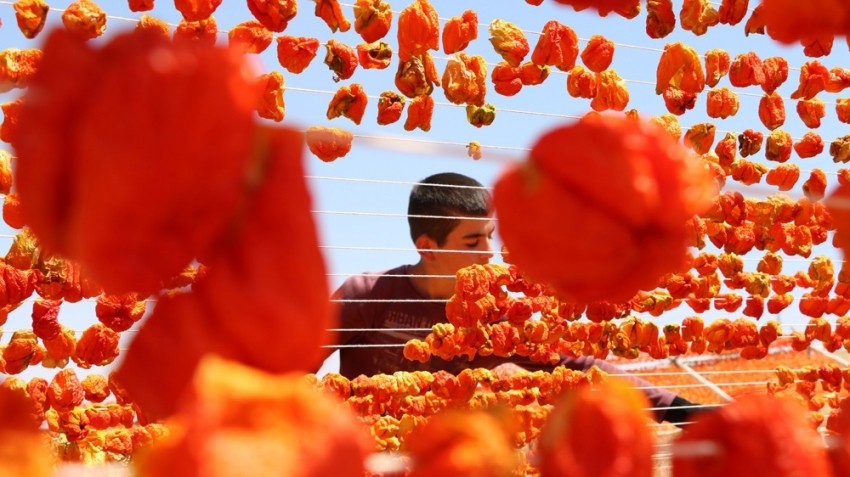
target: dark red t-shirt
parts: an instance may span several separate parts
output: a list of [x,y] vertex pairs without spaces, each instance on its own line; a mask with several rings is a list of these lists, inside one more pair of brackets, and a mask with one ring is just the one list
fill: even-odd
[[[360,375],[391,374],[397,371],[434,371],[443,370],[455,374],[467,368],[492,368],[504,363],[514,363],[528,370],[550,370],[555,366],[532,362],[522,357],[503,358],[494,356],[478,357],[472,360],[463,357],[448,361],[434,356],[427,364],[408,360],[403,355],[403,344],[412,339],[425,339],[434,324],[447,321],[445,314],[445,300],[430,300],[415,289],[409,277],[411,265],[404,265],[378,274],[360,275],[348,278],[333,295],[332,299],[340,301],[340,322],[337,343],[344,346],[340,348],[340,374],[352,379]],[[572,358],[565,357],[559,364],[575,370],[586,370],[595,365],[610,374],[623,374],[622,370],[604,361],[590,357]],[[653,407],[668,407],[675,396],[671,391],[655,388],[645,390]],[[638,386],[651,387],[650,383],[634,377],[628,377]],[[664,411],[656,411],[656,418],[663,418]]]

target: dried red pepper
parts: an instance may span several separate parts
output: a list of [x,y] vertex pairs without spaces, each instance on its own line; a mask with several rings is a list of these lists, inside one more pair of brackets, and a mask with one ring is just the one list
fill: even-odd
[[569,5],[576,11],[581,11],[588,8],[592,8],[597,11],[599,15],[604,17],[613,12],[628,19],[633,18],[639,14],[640,10],[640,0],[555,0],[559,3]]
[[820,57],[829,55],[832,49],[834,39],[834,35],[830,34],[811,37],[806,37],[801,39],[800,42],[803,47],[804,55],[810,57]]
[[81,404],[84,398],[84,392],[77,376],[73,369],[63,369],[54,375],[47,389],[47,400],[51,407],[59,411],[66,410],[70,410]]
[[434,101],[432,95],[420,95],[413,98],[408,106],[407,117],[404,124],[404,130],[411,131],[418,128],[426,132],[430,130],[431,124],[431,119],[433,115]]
[[731,166],[731,172],[730,174],[733,179],[745,185],[753,185],[759,183],[764,175],[768,172],[767,167],[760,163],[757,163],[745,160],[736,160]]
[[397,29],[397,36],[399,52],[399,58],[401,62],[407,62],[411,57],[418,56],[431,50],[439,49],[440,30],[437,12],[428,0],[415,0],[400,12]]
[[465,49],[471,41],[477,39],[478,31],[478,18],[477,13],[473,10],[467,9],[461,15],[450,18],[446,23],[442,32],[442,37],[443,51],[447,54],[451,54],[459,52]]
[[128,0],[128,6],[131,11],[135,12],[146,11],[151,11],[154,7],[154,0]]
[[488,29],[491,36],[489,40],[496,52],[510,65],[516,67],[520,65],[530,49],[529,44],[522,30],[514,24],[505,20],[499,19],[495,19],[490,24]]
[[749,34],[765,34],[765,22],[763,12],[764,8],[762,3],[759,3],[754,9],[750,17],[745,24],[745,36],[749,36]]
[[173,36],[173,40],[175,44],[186,43],[200,43],[209,46],[214,46],[217,41],[218,30],[217,23],[214,17],[211,16],[206,19],[197,21],[188,21],[183,18],[175,29]]
[[435,84],[440,84],[440,79],[433,61],[429,52],[425,54],[411,57],[409,60],[401,62],[395,76],[395,84],[399,91],[407,97],[412,98],[422,95],[431,95]]
[[712,118],[717,118],[724,119],[737,114],[739,107],[739,102],[737,94],[733,91],[726,87],[722,87],[717,89],[712,89],[708,91],[706,101],[707,115]]
[[480,106],[473,105],[471,104],[467,105],[466,110],[467,121],[473,126],[478,128],[491,125],[495,118],[496,111],[494,106],[490,103]]
[[837,117],[841,123],[850,123],[850,98],[837,98],[836,101],[836,106],[835,106]]
[[[685,256],[686,230],[685,222],[697,212],[707,208],[715,192],[713,180],[700,160],[675,142],[665,131],[649,123],[611,115],[587,116],[573,125],[555,129],[541,137],[530,153],[528,162],[509,170],[497,181],[494,192],[494,203],[499,217],[500,233],[511,254],[511,261],[527,273],[554,287],[559,295],[581,302],[605,299],[616,301],[630,299],[638,289],[655,286],[663,273],[680,267]],[[529,224],[553,224],[547,217],[559,217],[574,225],[579,221],[585,229],[598,231],[586,236],[603,237],[607,240],[573,240],[557,233],[542,234]],[[673,174],[642,176],[656,184],[650,197],[633,187],[635,170],[664,170]],[[627,281],[620,269],[627,260],[623,260],[623,242],[636,247],[628,253],[642,264],[638,267],[631,266]],[[653,244],[644,241],[639,246],[628,236],[647,227],[655,229]],[[610,188],[604,192],[594,184],[604,174],[607,184],[619,184],[616,201]],[[562,189],[567,182],[573,190],[579,186],[581,194],[567,193]],[[586,262],[592,255],[594,276],[588,276]],[[681,195],[684,190],[705,192],[687,198]],[[567,143],[575,153],[565,157],[561,152]],[[536,187],[527,189],[527,179],[535,177]],[[564,260],[552,258],[550,250],[558,250]],[[659,253],[649,252],[647,248],[659,247]],[[622,161],[611,162],[610,157],[620,157]],[[634,144],[642,144],[643,149],[633,149]],[[669,254],[671,250],[681,250],[681,254]],[[542,250],[547,250],[548,257],[543,258]],[[621,169],[611,167],[621,163]],[[670,225],[659,229],[661,223]]]
[[99,37],[105,32],[107,19],[106,12],[101,9],[99,5],[91,0],[76,0],[69,4],[63,12],[61,17],[64,27],[70,32],[86,39],[91,39]]
[[8,226],[14,229],[21,229],[27,225],[20,199],[17,193],[12,192],[4,196],[2,211],[3,220]]
[[236,25],[228,33],[228,38],[229,44],[247,53],[261,53],[269,47],[272,41],[273,37],[272,33],[259,22],[255,20],[249,20]]
[[793,146],[794,150],[800,158],[809,158],[814,157],[823,152],[824,148],[824,143],[820,135],[812,131],[807,131],[799,141],[795,142]]
[[0,123],[0,140],[11,144],[16,141],[18,130],[18,122],[21,109],[23,102],[23,98],[19,97],[18,99],[0,104],[0,111],[2,111],[3,117],[2,125]]
[[819,93],[825,90],[830,81],[830,71],[816,59],[803,64],[801,68],[798,87],[791,95],[791,99],[812,99]]
[[800,169],[796,164],[784,163],[772,169],[767,173],[766,182],[769,185],[777,186],[780,191],[788,191],[792,189],[799,179],[800,175]]
[[609,67],[613,59],[614,51],[614,42],[601,35],[597,34],[590,37],[586,46],[582,51],[580,56],[584,64],[589,70],[599,73],[603,71]]
[[758,113],[760,119],[763,125],[771,131],[783,125],[786,119],[786,115],[783,98],[780,94],[774,91],[774,92],[764,94],[760,100],[759,104]]
[[358,65],[357,53],[355,49],[346,44],[333,39],[329,39],[326,44],[326,54],[324,62],[334,73],[333,81],[337,82],[341,80],[349,79],[354,73]]
[[222,2],[222,0],[174,0],[175,7],[182,15],[187,22],[193,22],[207,19],[211,16]]
[[341,6],[338,0],[315,0],[315,15],[320,18],[326,23],[334,34],[338,31],[345,32],[349,31],[351,24],[342,11]]
[[361,35],[364,41],[368,43],[373,43],[385,37],[390,28],[393,14],[391,5],[387,2],[383,0],[356,0],[354,6],[354,27],[356,32]]
[[739,87],[743,87],[759,85],[763,84],[765,80],[764,68],[761,60],[755,52],[750,52],[737,55],[730,65],[729,76],[730,83],[734,86]]
[[761,84],[763,91],[770,93],[774,91],[787,80],[789,67],[786,59],[780,56],[768,57],[762,62],[764,75],[764,80]]
[[680,24],[684,30],[688,30],[699,36],[705,34],[709,28],[718,24],[720,20],[719,14],[708,0],[684,0],[680,11],[679,18]]
[[846,135],[835,139],[831,142],[829,152],[832,157],[834,162],[839,163],[847,163],[850,159],[850,135]]
[[164,38],[171,38],[171,33],[170,26],[163,20],[147,14],[142,14],[139,18],[136,28],[138,30],[148,30],[160,35]]
[[36,364],[39,360],[37,355],[39,354],[37,336],[31,331],[20,330],[14,332],[10,340],[0,352],[5,363],[5,368],[4,372],[7,374],[19,374],[32,364]]
[[257,80],[260,86],[256,109],[259,116],[268,119],[278,122],[283,121],[285,114],[285,106],[283,93],[285,84],[283,75],[277,71],[273,71],[269,73],[261,75]]
[[847,4],[839,0],[825,0],[815,4],[790,0],[766,0],[762,2],[764,20],[768,35],[775,40],[786,43],[791,43],[798,40],[823,35],[835,36],[845,34],[847,30],[847,23],[850,22],[847,18]]
[[597,75],[587,70],[581,65],[576,65],[569,71],[567,79],[567,90],[569,95],[575,98],[592,98],[596,96],[597,90]]
[[6,92],[14,88],[21,88],[26,87],[33,75],[37,72],[43,56],[42,50],[36,49],[22,49],[11,48],[0,51],[0,92]]
[[530,86],[542,84],[548,77],[550,72],[550,67],[543,65],[539,65],[529,61],[528,61],[519,66],[520,80],[524,86]]
[[697,95],[696,93],[687,92],[672,86],[665,89],[662,94],[665,106],[670,113],[678,115],[682,115],[688,110],[693,109],[696,103]]
[[630,98],[628,90],[624,80],[613,69],[609,69],[596,74],[597,80],[597,91],[590,104],[591,108],[595,111],[602,111],[606,110],[623,111],[628,104]]
[[791,135],[786,131],[779,129],[775,129],[767,136],[765,147],[765,156],[767,160],[783,163],[790,159],[793,142]]
[[718,11],[720,23],[734,26],[742,21],[747,12],[749,0],[722,0]]
[[385,125],[394,123],[400,119],[405,103],[405,97],[393,91],[384,91],[379,95],[378,106],[377,123],[380,125]]
[[757,154],[761,149],[762,143],[764,139],[764,135],[760,132],[751,129],[747,129],[738,136],[739,150],[742,157],[745,157]]
[[656,73],[656,94],[661,94],[670,86],[688,93],[697,94],[705,88],[705,78],[700,55],[691,47],[681,42],[666,44],[658,63]]
[[[151,32],[131,32],[114,36],[97,51],[78,36],[59,30],[52,33],[44,48],[44,60],[29,89],[46,100],[24,104],[19,122],[27,134],[20,136],[15,148],[21,160],[15,181],[27,221],[45,247],[81,263],[96,281],[112,292],[156,290],[163,279],[182,270],[220,232],[238,206],[246,165],[253,146],[255,86],[246,75],[245,57],[234,50],[193,43],[174,44]],[[151,106],[149,98],[155,96],[170,110],[166,116]],[[153,51],[174,61],[153,65],[149,59]],[[227,130],[227,140],[210,143],[208,138]],[[74,135],[56,134],[73,123],[76,131]],[[71,166],[80,173],[72,176],[60,172]],[[197,170],[206,170],[204,181],[197,181]],[[70,207],[79,212],[70,217],[62,212]],[[132,181],[115,181],[116,177],[133,177]],[[151,182],[159,184],[154,192],[149,188]],[[129,120],[137,127],[125,127]]]
[[268,29],[274,32],[279,33],[284,31],[288,25],[288,22],[296,16],[298,9],[296,0],[247,0],[248,9],[254,17]]
[[[273,373],[308,369],[322,361],[325,353],[321,347],[329,338],[326,329],[334,327],[333,311],[329,302],[325,271],[311,214],[310,197],[304,182],[302,161],[303,133],[279,127],[257,129],[258,149],[264,153],[253,191],[238,220],[243,226],[207,252],[204,262],[210,269],[204,279],[194,285],[191,293],[162,298],[135,338],[118,371],[120,380],[132,398],[152,418],[164,417],[174,411],[178,397],[183,393],[202,355],[212,353],[237,359]],[[292,272],[300,277],[282,291],[275,285]],[[237,315],[253,319],[232,320]],[[298,229],[299,233],[292,236],[289,231]],[[309,315],[311,320],[297,319]]]
[[650,38],[657,39],[663,38],[670,34],[675,29],[676,21],[676,16],[673,10],[672,0],[647,0],[646,5],[647,10],[646,25],[645,29],[647,34]]
[[810,201],[818,201],[824,197],[827,183],[824,171],[818,168],[813,168],[808,179],[803,183],[802,188],[804,194]]
[[[494,85],[494,90],[499,94],[506,96],[512,96],[519,92],[523,86],[521,76],[520,68],[510,66],[506,61],[500,61],[494,68],[491,74],[491,79]],[[850,100],[848,100],[848,116],[850,116]]]
[[442,76],[442,85],[446,98],[454,104],[469,104],[477,106],[483,106],[486,93],[487,66],[484,57],[479,55],[468,55],[462,52],[451,55]]
[[31,39],[35,37],[44,27],[49,9],[48,4],[43,0],[18,0],[13,4],[17,24],[22,33],[26,38]]
[[678,142],[682,134],[680,122],[676,116],[670,113],[664,113],[664,114],[650,118],[650,122],[659,126],[671,137]]
[[358,44],[356,48],[359,64],[365,69],[384,69],[388,67],[392,58],[392,50],[389,44],[383,41],[371,43],[364,43]]
[[312,126],[306,130],[305,137],[307,146],[311,152],[321,160],[325,162],[331,162],[348,154],[352,146],[353,136],[351,132],[340,128],[317,126]]
[[826,84],[825,89],[827,92],[834,93],[839,93],[850,86],[850,69],[839,67],[830,68],[830,77]]
[[55,300],[40,298],[35,300],[32,311],[32,328],[35,335],[43,341],[47,341],[55,339],[62,331],[62,327],[59,322],[58,317],[60,309],[61,300]]
[[683,141],[686,146],[690,147],[697,153],[701,155],[708,153],[714,141],[716,127],[710,123],[699,123],[692,126],[685,132]]
[[724,50],[719,48],[709,49],[705,54],[705,79],[706,85],[713,87],[717,85],[721,78],[728,74],[731,65],[729,53]]
[[810,99],[797,101],[796,110],[800,118],[806,126],[812,129],[818,128],[821,124],[821,120],[825,115],[825,102],[818,98],[814,98]]
[[718,162],[721,166],[726,167],[731,166],[737,157],[738,149],[738,140],[734,133],[727,132],[723,139],[719,140],[714,148],[714,152],[717,156]]
[[475,160],[480,160],[483,156],[481,145],[478,141],[471,141],[467,146],[467,152],[468,156]]
[[343,116],[349,119],[359,125],[361,121],[368,102],[368,98],[361,85],[357,83],[352,83],[354,84],[341,86],[334,95],[329,104],[326,115],[327,119],[332,119]]
[[306,37],[298,37],[285,35],[277,36],[277,56],[279,64],[288,71],[295,74],[303,72],[316,56],[320,44],[318,38]]
[[554,66],[562,71],[570,71],[575,65],[579,52],[577,35],[573,29],[555,20],[550,20],[544,26],[538,40],[532,53],[531,59],[535,64]]

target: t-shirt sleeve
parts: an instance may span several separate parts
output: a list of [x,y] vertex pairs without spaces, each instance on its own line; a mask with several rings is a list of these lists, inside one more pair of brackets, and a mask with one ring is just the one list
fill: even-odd
[[[362,277],[355,276],[348,279],[332,294],[331,300],[340,300],[335,303],[339,319],[337,328],[344,329],[370,329],[375,327],[373,314],[369,311],[373,304],[368,302],[349,302],[345,300],[365,300],[369,298],[370,287]],[[341,345],[354,343],[363,337],[364,331],[338,331],[334,342]]]

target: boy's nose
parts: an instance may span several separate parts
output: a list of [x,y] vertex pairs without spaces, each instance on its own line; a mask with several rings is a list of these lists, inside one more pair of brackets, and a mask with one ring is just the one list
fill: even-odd
[[490,259],[494,256],[492,240],[488,238],[484,240],[484,245],[482,251],[480,255],[480,259],[482,260],[482,264],[489,263]]

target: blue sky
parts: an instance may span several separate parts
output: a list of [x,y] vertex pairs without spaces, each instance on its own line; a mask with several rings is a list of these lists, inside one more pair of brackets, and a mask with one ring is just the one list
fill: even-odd
[[[307,70],[298,76],[284,71],[277,61],[274,41],[257,59],[263,71],[281,70],[286,80],[286,117],[282,124],[301,129],[314,125],[340,126],[356,134],[351,154],[334,162],[325,164],[306,152],[308,183],[314,195],[315,217],[328,267],[330,288],[335,288],[350,274],[366,271],[378,271],[416,260],[404,218],[410,184],[434,172],[455,171],[470,175],[491,186],[506,165],[522,159],[525,151],[542,132],[589,111],[589,100],[571,98],[566,91],[566,75],[555,69],[543,85],[525,87],[514,97],[499,96],[490,88],[486,100],[497,107],[497,118],[491,126],[477,129],[467,123],[463,107],[450,105],[439,88],[434,93],[437,104],[429,133],[403,131],[403,119],[394,125],[380,126],[375,122],[377,97],[383,90],[396,89],[393,83],[397,59],[386,70],[357,70],[351,79],[334,84],[331,71],[323,64],[324,46]],[[627,82],[631,98],[628,108],[636,108],[644,117],[666,112],[662,99],[654,91],[656,65],[666,42],[683,41],[701,53],[711,48],[723,48],[733,56],[753,50],[762,58],[778,55],[787,58],[792,69],[788,80],[779,91],[786,100],[787,120],[783,128],[797,139],[807,130],[796,114],[790,92],[796,89],[800,66],[806,61],[800,46],[780,46],[763,35],[744,36],[743,22],[735,26],[718,25],[699,37],[679,26],[666,39],[652,40],[645,33],[645,11],[630,21],[613,14],[603,18],[589,11],[579,13],[550,0],[537,8],[519,0],[431,0],[443,22],[469,8],[479,12],[479,36],[465,52],[484,55],[491,69],[500,60],[488,41],[487,25],[496,18],[511,21],[525,32],[532,49],[545,22],[555,19],[577,31],[582,48],[592,34],[601,34],[617,43],[612,66]],[[692,124],[709,121],[717,125],[717,141],[728,131],[738,132],[750,127],[767,133],[756,115],[761,88],[733,88],[740,96],[739,114],[722,121],[705,116],[705,91],[694,109],[679,118],[684,130]],[[362,84],[370,99],[363,122],[358,126],[344,118],[326,120],[325,113],[330,97],[339,86],[356,82]],[[314,3],[303,0],[284,34],[317,37],[322,43],[331,37],[353,46],[363,41],[352,29],[347,33],[334,33],[313,14]],[[16,27],[11,1],[0,1],[0,48],[40,47],[44,32],[34,40],[26,40]],[[226,31],[251,17],[244,0],[225,0],[214,14],[220,30],[219,43],[226,43]],[[140,14],[128,11],[126,1],[100,1],[109,16],[106,36],[131,27]],[[63,305],[60,320],[80,331],[95,321],[93,302]],[[847,126],[838,122],[831,102],[841,95],[820,94],[827,103],[827,116],[818,131],[826,143],[849,132]],[[835,166],[826,152],[820,156],[798,162],[804,172],[792,195],[800,195],[800,186],[813,166],[833,173]],[[30,303],[25,303],[8,321],[0,344],[6,343],[14,329],[29,327]],[[837,39],[831,55],[820,60],[828,67],[850,64],[844,38]],[[152,14],[175,25],[181,18],[171,1],[158,0]],[[466,156],[465,144],[475,140],[483,145],[484,158],[477,162]],[[740,188],[747,195],[764,196],[773,192],[768,186]],[[3,226],[0,249],[7,248],[15,231]],[[441,72],[448,58],[441,50],[432,53]],[[51,10],[49,28],[58,25],[61,11]],[[343,12],[353,21],[352,2],[343,2]],[[392,0],[394,16],[409,2]],[[395,27],[385,39],[397,50]],[[751,254],[746,266],[753,270],[760,255]],[[64,9],[68,0],[48,2],[55,9]],[[836,253],[827,243],[814,253]],[[786,259],[786,269],[806,264]],[[12,100],[20,91],[3,94],[2,101]],[[677,15],[682,1],[674,0]],[[730,86],[727,77],[718,86]],[[827,178],[834,184],[834,173]]]

